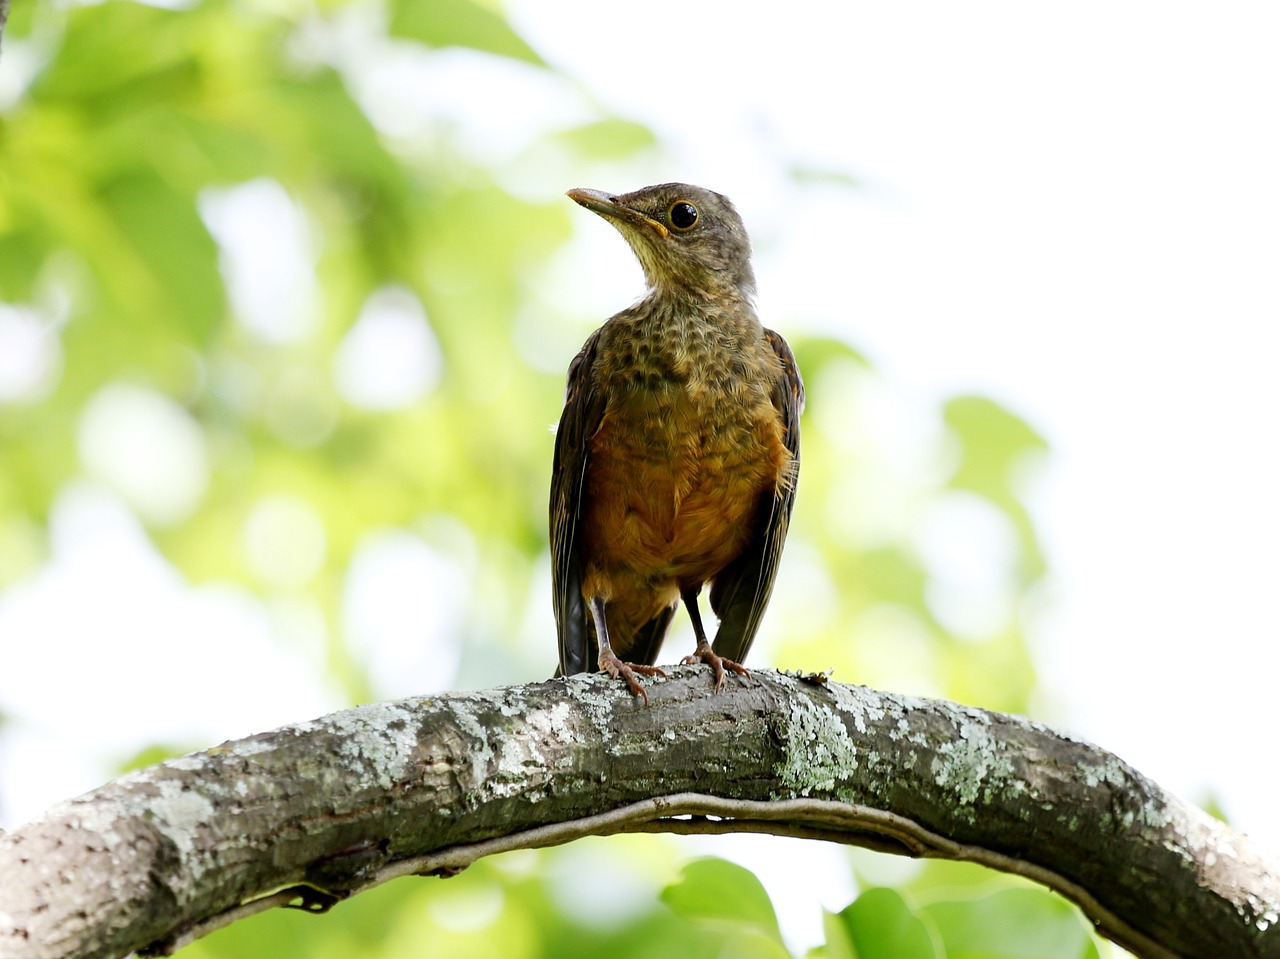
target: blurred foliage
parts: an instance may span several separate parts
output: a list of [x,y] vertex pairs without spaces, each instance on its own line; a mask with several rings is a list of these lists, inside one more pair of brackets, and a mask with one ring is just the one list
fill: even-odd
[[393,36],[414,39],[434,47],[459,46],[506,56],[541,65],[543,61],[506,22],[499,13],[487,6],[467,0],[437,0],[431,3],[416,3],[411,0],[392,0],[390,32]]
[[[37,325],[55,357],[48,374],[0,398],[0,591],[41,569],[51,506],[69,483],[87,475],[118,490],[186,581],[240,581],[266,599],[302,599],[323,613],[330,645],[326,666],[353,702],[380,695],[345,630],[342,590],[357,550],[370,534],[390,527],[433,542],[463,528],[474,552],[459,675],[478,684],[543,677],[554,660],[546,579],[545,501],[554,422],[572,345],[538,284],[572,229],[570,203],[533,201],[502,186],[519,161],[478,158],[450,119],[411,133],[375,123],[360,67],[391,53],[424,61],[466,48],[485,63],[553,73],[494,6],[472,0],[280,3],[197,0],[180,11],[109,0],[89,5],[17,4],[4,40],[34,67],[0,116],[0,302]],[[802,335],[803,316],[782,320],[809,386],[802,489],[764,653],[780,666],[835,667],[836,677],[1025,712],[1034,679],[1023,641],[1023,610],[1045,562],[1021,493],[1026,471],[1045,445],[1028,425],[990,400],[966,396],[912,418],[862,356],[843,340]],[[189,947],[187,956],[219,956],[788,956],[771,902],[755,875],[722,859],[695,860],[673,875],[677,846],[649,836],[643,848],[614,839],[609,868],[632,879],[616,897],[562,871],[565,850],[497,857],[447,881],[401,881],[342,905],[323,921],[286,911],[256,917]],[[1098,954],[1079,915],[1047,892],[931,864],[900,892],[873,887],[829,921],[820,957],[1084,957]],[[235,251],[217,229],[219,197],[248,185],[285,198],[300,217],[312,291],[294,328],[250,317],[235,288]],[[400,403],[355,403],[336,384],[335,364],[372,303],[389,292],[415,304],[441,361],[422,396]],[[85,424],[104,397],[143,398],[194,438],[191,494],[161,507],[140,487],[96,466]],[[528,155],[554,148],[569,186],[584,172],[633,171],[661,146],[646,127],[587,103],[579,126],[545,130]],[[273,576],[245,545],[257,508],[281,495],[303,505],[322,530],[323,555],[313,568]],[[792,181],[857,187],[847,173],[796,169]],[[537,347],[520,330],[527,303],[539,304]],[[537,610],[537,648],[518,642],[528,610]],[[349,55],[351,23],[366,24],[363,59]],[[142,743],[129,767],[165,755],[165,747]],[[265,218],[250,241],[284,244]],[[976,591],[987,601],[977,616],[963,600]],[[976,588],[962,574],[972,567],[988,574]],[[938,557],[940,534],[960,555]],[[1005,542],[994,559],[977,540]]]
[[954,890],[926,890],[921,905],[915,905],[899,891],[882,887],[868,889],[840,913],[827,915],[827,944],[813,953],[813,959],[1098,959],[1099,953],[1089,927],[1075,908],[1054,894],[1037,887],[1012,885],[980,895],[957,896]]
[[[181,953],[194,959],[254,959],[271,956],[456,956],[519,959],[547,956],[609,956],[618,959],[659,959],[674,956],[714,959],[789,959],[770,900],[752,872],[718,857],[693,860],[652,899],[647,896],[624,907],[610,901],[609,889],[590,891],[560,867],[566,851],[554,850],[541,855],[518,853],[486,859],[450,880],[397,881],[341,904],[324,920],[281,910],[260,914],[196,942]],[[979,879],[975,886],[959,890],[954,883],[966,867],[950,864],[931,878],[919,877],[905,893],[882,887],[869,888],[844,910],[826,915],[826,942],[807,953],[809,959],[1098,959],[1100,954],[1087,923],[1074,907],[1042,888],[1004,877]]]

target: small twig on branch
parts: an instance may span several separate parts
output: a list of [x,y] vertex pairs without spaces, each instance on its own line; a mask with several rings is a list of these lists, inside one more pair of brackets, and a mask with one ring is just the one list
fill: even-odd
[[485,855],[623,832],[765,832],[848,843],[905,855],[965,860],[1035,879],[1077,903],[1105,934],[1146,959],[1280,958],[1280,864],[1220,823],[1165,792],[1109,753],[1024,719],[834,683],[816,684],[762,670],[712,696],[704,670],[690,666],[649,687],[650,707],[641,706],[618,684],[593,676],[366,706],[235,742],[128,775],[0,838],[0,958],[117,957],[145,947],[162,954],[244,916],[283,904],[318,912],[364,889],[409,874],[451,875]]

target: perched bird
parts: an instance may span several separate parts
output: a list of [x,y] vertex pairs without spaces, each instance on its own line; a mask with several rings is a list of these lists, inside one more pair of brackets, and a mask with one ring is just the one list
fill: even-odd
[[[558,676],[600,668],[648,701],[636,674],[666,675],[653,665],[679,600],[688,608],[698,645],[684,663],[708,663],[719,691],[726,669],[739,674],[770,597],[796,491],[804,388],[792,352],[781,336],[762,327],[752,303],[755,292],[748,236],[728,198],[697,186],[670,182],[617,196],[595,190],[571,189],[567,196],[610,222],[625,237],[643,267],[648,292],[593,333],[569,366],[565,404],[556,435],[550,505],[554,600],[560,657]],[[699,613],[698,595],[706,583],[720,624],[712,647]]]

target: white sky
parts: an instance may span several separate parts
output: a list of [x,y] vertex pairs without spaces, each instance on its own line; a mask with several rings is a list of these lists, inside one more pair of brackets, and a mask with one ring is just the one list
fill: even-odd
[[[550,198],[575,185],[622,191],[670,178],[695,182],[733,196],[756,242],[761,314],[779,330],[838,329],[869,354],[907,405],[935,402],[962,390],[987,392],[1029,418],[1049,439],[1054,454],[1034,505],[1056,575],[1034,637],[1052,718],[1121,755],[1157,781],[1196,799],[1212,788],[1239,827],[1280,850],[1280,818],[1274,812],[1280,632],[1273,609],[1280,581],[1280,465],[1276,437],[1280,304],[1280,8],[1268,3],[824,4],[798,0],[755,17],[744,4],[649,1],[641,7],[515,0],[508,11],[536,48],[583,81],[575,95],[517,68],[477,71],[445,57],[419,75],[389,59],[362,92],[388,110],[387,126],[410,100],[457,114],[480,148],[520,154],[523,134],[580,119],[587,98],[656,127],[672,149],[662,164],[637,167],[629,182],[564,182],[563,170],[535,154],[512,174],[513,188]],[[237,588],[189,590],[149,549],[121,500],[88,482],[68,489],[55,512],[55,560],[44,577],[0,598],[0,704],[19,718],[0,754],[0,820],[7,826],[94,782],[94,762],[131,741],[223,739],[322,713],[338,700],[297,668],[286,699],[273,676],[320,656],[323,624],[305,603],[266,609]],[[598,233],[558,260],[571,313],[604,316],[639,291],[639,274],[619,243],[600,243]],[[793,941],[818,941],[814,900],[838,909],[849,897],[840,862],[809,843],[804,877],[770,885]],[[171,696],[137,668],[165,658],[171,670],[199,670],[210,692],[232,690],[240,713],[228,729],[226,700]],[[851,172],[862,189],[800,188],[779,173],[787,164]],[[157,427],[181,439],[188,431],[171,409],[142,395],[115,393],[99,402],[151,411]],[[108,734],[101,724],[59,726],[53,700],[123,717]],[[395,673],[405,648],[431,639],[370,624]],[[30,634],[35,622],[43,635],[63,635],[56,660],[5,638]],[[263,556],[264,575],[289,578],[315,558]],[[379,532],[363,555],[372,568],[395,554],[396,534]],[[94,466],[95,430],[82,427],[87,474],[109,483],[112,465]],[[276,503],[259,519],[307,525],[306,508]],[[349,395],[362,396],[356,358],[336,371]],[[483,82],[406,86],[404,76],[486,78]],[[419,395],[409,374],[404,387],[376,392],[377,405]],[[756,867],[765,853],[746,839],[736,855]],[[288,639],[277,657],[258,633],[267,628]],[[26,344],[28,326],[8,318],[5,335]],[[102,580],[104,565],[121,573],[116,585]],[[419,365],[434,377],[430,343]],[[76,756],[81,770],[52,777]],[[352,342],[352,358],[374,347]]]
[[[1280,344],[1280,7],[1266,3],[791,3],[758,17],[739,4],[657,0],[612,16],[599,3],[518,1],[510,9],[523,34],[604,103],[659,128],[678,160],[643,180],[683,179],[732,195],[756,241],[762,316],[785,333],[799,320],[846,332],[908,397],[939,400],[960,390],[988,393],[1029,418],[1052,444],[1052,461],[1034,504],[1055,574],[1034,638],[1049,709],[1057,722],[1113,750],[1167,787],[1199,800],[1211,789],[1240,828],[1280,850],[1280,817],[1275,812],[1280,638],[1274,607],[1280,591],[1280,377],[1275,373]],[[863,190],[798,190],[778,178],[779,163],[851,172]],[[623,192],[643,182],[573,184]],[[603,260],[580,274],[617,276]]]
[[[589,2],[547,4],[523,0],[511,12],[535,47],[580,77],[595,96],[663,130],[681,162],[651,173],[702,183],[734,197],[756,239],[762,314],[781,329],[800,319],[845,331],[905,393],[938,399],[969,389],[990,394],[1029,418],[1051,441],[1054,456],[1036,507],[1056,571],[1053,610],[1040,632],[1043,681],[1066,707],[1065,721],[1172,787],[1194,795],[1211,785],[1242,825],[1280,848],[1280,819],[1273,814],[1274,700],[1280,674],[1280,630],[1273,611],[1280,576],[1280,456],[1278,452],[1280,283],[1280,8],[1265,3],[903,4],[789,3],[784,16],[752,17],[739,5],[658,0],[613,22]],[[777,177],[778,160],[854,173],[863,191],[795,190]],[[581,184],[624,192],[640,183]]]

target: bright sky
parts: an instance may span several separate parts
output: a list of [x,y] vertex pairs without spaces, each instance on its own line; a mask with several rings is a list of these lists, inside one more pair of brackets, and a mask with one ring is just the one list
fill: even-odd
[[[992,395],[1029,418],[1051,443],[1053,456],[1034,503],[1055,574],[1035,635],[1048,716],[1123,756],[1159,782],[1196,800],[1217,795],[1238,827],[1280,850],[1280,819],[1275,812],[1280,632],[1274,608],[1280,581],[1280,375],[1280,282],[1280,8],[1268,3],[822,3],[800,0],[765,18],[738,4],[657,0],[614,20],[595,3],[519,1],[511,13],[536,48],[577,76],[598,99],[661,130],[678,161],[641,177],[693,181],[733,196],[756,240],[762,315],[785,333],[797,319],[843,331],[868,353],[909,402],[974,390]],[[863,189],[796,189],[777,176],[783,164],[850,172]],[[572,184],[623,192],[642,182]],[[617,276],[603,259],[580,274]]]
[[[565,182],[553,159],[533,154],[510,174],[510,188],[550,198],[575,185],[622,191],[670,178],[695,182],[733,196],[756,242],[761,314],[779,330],[838,329],[871,356],[907,409],[976,389],[1030,418],[1054,450],[1033,504],[1056,572],[1034,632],[1049,719],[1118,753],[1161,783],[1196,800],[1212,789],[1238,827],[1280,850],[1275,753],[1280,631],[1273,609],[1280,579],[1280,456],[1277,452],[1280,336],[1280,9],[1271,3],[826,4],[797,0],[763,18],[739,4],[649,0],[641,13],[583,0],[514,0],[508,11],[535,48],[583,82],[580,90],[517,69],[439,57],[427,68],[388,58],[362,81],[362,95],[385,127],[413,123],[413,111],[455,112],[478,153],[518,156],[539,129],[586,120],[590,99],[660,130],[671,158],[622,182]],[[189,425],[156,395],[121,387],[98,397],[80,432],[88,481],[67,490],[53,513],[54,562],[40,578],[0,598],[0,636],[61,635],[55,661],[34,644],[4,644],[0,703],[19,719],[0,750],[0,821],[7,827],[96,782],[95,762],[163,732],[177,742],[234,737],[325,712],[337,699],[299,667],[286,688],[271,678],[321,653],[316,610],[294,604],[267,609],[238,587],[191,589],[154,552],[124,502],[103,489],[159,482],[107,456],[121,410],[154,426],[152,457],[173,497],[155,507],[180,516],[205,481],[201,457],[165,454],[191,442]],[[439,360],[393,293],[370,307],[333,372],[348,400],[383,409],[413,401],[436,375]],[[604,317],[639,292],[639,273],[619,243],[601,243],[597,222],[556,265],[571,312]],[[266,581],[300,575],[326,547],[304,503],[265,502],[246,543]],[[771,889],[793,941],[817,941],[813,900],[838,908],[850,897],[840,864],[821,844],[798,844],[787,856],[810,858]],[[389,571],[455,568],[418,540],[388,532],[371,539],[348,586],[351,608],[392,609]],[[386,676],[413,675],[425,643],[452,630],[447,612],[409,635],[393,616],[362,626]],[[56,367],[30,324],[12,312],[0,316],[0,394]],[[211,199],[206,218],[227,242],[244,231],[235,210],[278,207],[283,230],[292,222],[288,199],[256,185]],[[787,165],[851,173],[860,188],[799,187],[780,173]],[[155,660],[202,675],[205,693],[153,682],[139,668]],[[361,377],[390,342],[400,362],[392,384]],[[734,854],[756,867],[777,851],[747,838]],[[284,529],[303,554],[253,553]],[[226,728],[227,703],[206,700],[218,689],[236,689],[236,728]],[[112,724],[90,723],[53,703],[111,712]],[[306,326],[294,327],[260,331],[287,340]],[[305,250],[283,272],[307,273]],[[279,289],[259,291],[260,317]]]
[[[745,17],[739,5],[656,0],[642,16],[611,22],[587,1],[550,5],[526,0],[513,6],[514,19],[538,49],[574,73],[604,102],[660,128],[679,161],[649,174],[705,184],[734,197],[756,239],[762,314],[781,329],[800,318],[845,331],[906,394],[938,399],[968,389],[989,393],[1029,418],[1049,438],[1054,455],[1035,505],[1056,571],[1051,610],[1038,631],[1044,679],[1068,724],[1193,797],[1212,786],[1241,824],[1280,847],[1272,764],[1257,759],[1274,751],[1280,634],[1273,608],[1280,576],[1280,450],[1278,446],[1280,319],[1280,9],[1271,4],[1086,3],[1052,7],[1027,3],[788,4],[785,16]],[[779,163],[852,172],[863,190],[798,190],[779,181]],[[623,192],[640,183],[584,184]]]

